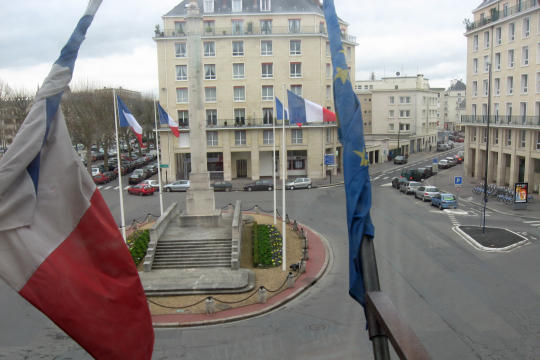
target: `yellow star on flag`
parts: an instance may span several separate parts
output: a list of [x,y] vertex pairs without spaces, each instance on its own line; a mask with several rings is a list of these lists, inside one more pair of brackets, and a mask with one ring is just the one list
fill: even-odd
[[344,84],[348,81],[349,76],[348,69],[337,67],[336,69],[336,73],[334,81],[337,79],[341,79],[343,85]]
[[360,151],[355,150],[354,153],[358,155],[362,160],[361,161],[361,166],[368,166],[369,164],[369,160],[367,159],[365,151],[360,152]]

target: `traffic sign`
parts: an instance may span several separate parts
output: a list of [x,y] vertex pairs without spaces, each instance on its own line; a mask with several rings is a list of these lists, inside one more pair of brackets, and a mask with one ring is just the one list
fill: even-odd
[[169,164],[160,164],[160,168],[169,168]]
[[435,158],[432,160],[433,164],[437,164],[438,162],[438,158]]
[[458,187],[463,185],[463,177],[461,176],[454,176],[454,184],[457,188]]
[[334,165],[335,161],[334,159],[335,159],[333,154],[324,154],[324,164],[327,165]]

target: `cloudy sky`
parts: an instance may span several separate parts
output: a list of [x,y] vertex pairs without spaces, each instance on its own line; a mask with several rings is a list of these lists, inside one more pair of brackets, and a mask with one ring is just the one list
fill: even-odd
[[[356,51],[356,79],[367,79],[372,71],[379,78],[393,75],[398,71],[403,75],[415,75],[422,72],[429,80],[432,87],[448,87],[451,79],[465,79],[466,51],[463,20],[472,17],[471,11],[482,1],[452,0],[389,0],[381,1],[345,0],[334,0],[338,15],[350,24],[350,34],[356,36],[358,44]],[[180,0],[104,0],[82,46],[76,66],[73,85],[118,86],[147,93],[157,93],[157,62],[155,44],[152,39],[154,26],[162,23],[161,16],[178,4]],[[34,91],[43,80],[86,6],[87,0],[32,0],[16,1],[0,0],[2,4],[2,20],[0,24],[0,80],[17,90]]]

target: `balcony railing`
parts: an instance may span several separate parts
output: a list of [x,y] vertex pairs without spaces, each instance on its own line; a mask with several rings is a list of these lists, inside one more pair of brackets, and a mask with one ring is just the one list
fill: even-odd
[[[315,26],[301,26],[300,28],[278,27],[261,27],[248,23],[239,29],[239,27],[233,28],[232,26],[223,28],[205,27],[201,28],[201,33],[203,36],[228,36],[263,35],[290,34],[291,36],[300,35],[314,35],[318,34],[328,36],[325,27]],[[166,31],[155,32],[155,38],[186,37],[187,33],[181,30],[164,30]],[[356,37],[343,32],[341,34],[342,40],[349,42],[356,43]]]
[[[489,121],[490,125],[514,126],[521,127],[540,127],[540,116],[515,116],[499,115],[489,116]],[[487,124],[488,116],[484,115],[461,115],[461,124]]]
[[[241,119],[237,120],[233,119],[218,119],[214,122],[207,122],[206,125],[207,130],[228,128],[233,129],[237,128],[241,129],[250,128],[265,128],[272,129],[272,123],[261,118],[254,119]],[[323,126],[328,127],[335,127],[337,126],[336,122],[329,122],[325,123],[305,123],[301,125],[302,128],[319,127]],[[180,122],[179,129],[184,131],[189,130],[189,124]],[[287,119],[284,124],[289,127],[298,127],[297,123],[290,123]],[[277,119],[276,124],[276,129],[282,127],[282,121]]]
[[470,31],[483,26],[489,23],[494,22],[500,19],[505,18],[538,6],[537,0],[523,0],[520,4],[501,10],[492,10],[489,18],[484,18],[476,22],[472,22],[467,19],[466,18],[464,22],[466,27],[466,31]]

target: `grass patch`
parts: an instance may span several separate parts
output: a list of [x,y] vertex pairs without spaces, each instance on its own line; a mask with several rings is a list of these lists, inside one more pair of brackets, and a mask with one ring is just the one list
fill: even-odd
[[260,224],[254,223],[252,232],[253,236],[253,263],[255,267],[274,267],[282,264],[282,236],[276,228],[275,226],[266,224]]

